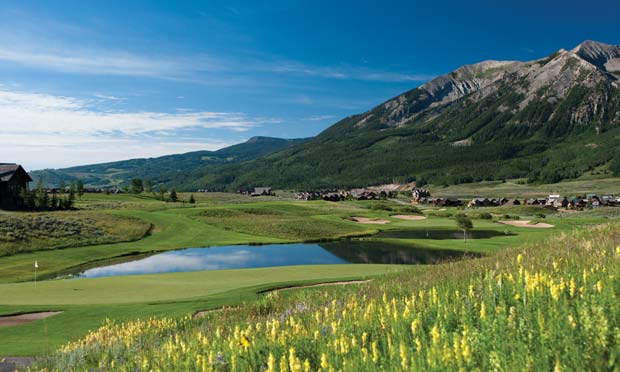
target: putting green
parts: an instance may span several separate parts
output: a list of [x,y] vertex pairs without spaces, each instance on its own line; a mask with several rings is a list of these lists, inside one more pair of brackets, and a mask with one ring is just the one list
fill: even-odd
[[176,273],[152,275],[139,275],[86,279],[72,279],[45,281],[35,284],[31,282],[24,283],[0,284],[0,305],[37,305],[41,306],[146,303],[185,300],[203,298],[241,288],[263,286],[271,284],[314,281],[327,281],[341,279],[359,278],[401,270],[403,266],[389,265],[344,264],[346,265],[319,265],[278,267],[251,269],[227,270]]

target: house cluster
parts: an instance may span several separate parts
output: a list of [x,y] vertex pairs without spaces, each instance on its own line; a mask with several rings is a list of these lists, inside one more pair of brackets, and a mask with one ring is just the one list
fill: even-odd
[[271,187],[256,187],[253,189],[243,189],[238,191],[239,194],[246,195],[253,197],[262,196],[275,196],[275,194],[272,189]]
[[595,194],[589,194],[584,197],[569,198],[558,194],[551,194],[546,198],[531,198],[522,200],[516,199],[501,198],[497,199],[493,198],[474,198],[466,205],[469,207],[488,207],[508,205],[526,205],[570,209],[581,209],[589,207],[594,208],[604,206],[616,207],[620,206],[620,197],[616,197],[612,195],[604,195],[600,197]]
[[397,192],[390,190],[380,190],[357,188],[359,189],[343,190],[333,190],[311,191],[301,192],[297,194],[296,198],[299,200],[321,200],[332,201],[355,200],[380,200],[389,198],[393,198],[397,196]]
[[412,192],[411,204],[415,205],[420,204],[426,204],[440,207],[455,206],[462,206],[463,202],[456,198],[432,197],[430,192],[428,190],[421,188],[415,188]]
[[[551,194],[544,198],[515,199],[503,198],[473,198],[466,204],[468,208],[481,207],[496,207],[508,205],[522,205],[543,206],[555,208],[574,209],[581,209],[589,207],[597,208],[603,206],[620,207],[620,196],[604,195],[599,197],[595,194],[589,194],[583,197],[570,198],[556,194]],[[456,198],[452,198],[432,197],[428,190],[421,188],[417,188],[412,191],[411,205],[424,204],[436,206],[460,206],[465,205],[463,201]]]
[[[99,194],[103,193],[112,194],[122,194],[126,192],[119,188],[83,188],[82,192],[85,193]],[[50,194],[68,193],[68,187],[63,190],[60,188],[43,188],[43,192]]]
[[20,203],[20,194],[22,190],[28,190],[28,184],[33,181],[31,178],[21,165],[10,163],[0,163],[0,207],[14,207]]

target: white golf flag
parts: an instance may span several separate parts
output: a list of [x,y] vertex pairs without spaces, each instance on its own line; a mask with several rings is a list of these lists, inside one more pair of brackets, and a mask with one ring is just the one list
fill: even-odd
[[38,262],[36,259],[34,265],[35,269],[38,268]]

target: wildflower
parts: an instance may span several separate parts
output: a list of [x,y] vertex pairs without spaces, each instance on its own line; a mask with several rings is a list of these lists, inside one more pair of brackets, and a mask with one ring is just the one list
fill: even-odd
[[601,280],[598,280],[596,284],[596,286],[598,293],[601,293],[603,289],[603,284]]
[[240,340],[240,346],[241,346],[246,349],[249,348],[250,345],[250,341],[249,340],[245,335],[241,335]]
[[323,352],[321,356],[321,360],[320,364],[321,368],[326,369],[329,367],[329,361],[328,363],[327,355],[324,353]]
[[480,314],[480,318],[484,320],[486,317],[486,307],[484,302],[481,302]]
[[377,363],[379,358],[379,354],[378,350],[377,343],[376,341],[373,341],[371,345],[372,352],[373,358],[372,356],[373,363]]
[[576,284],[574,278],[571,278],[569,284],[569,291],[571,298],[575,296],[576,288]]
[[411,324],[411,330],[413,335],[415,336],[417,332],[417,330],[419,326],[420,321],[418,319],[414,319]]
[[399,349],[400,347],[401,366],[403,370],[406,370],[407,368],[408,363],[407,352],[405,344],[401,341],[400,345]]
[[440,337],[440,333],[437,324],[435,324],[431,330],[431,333],[433,344],[438,344]]

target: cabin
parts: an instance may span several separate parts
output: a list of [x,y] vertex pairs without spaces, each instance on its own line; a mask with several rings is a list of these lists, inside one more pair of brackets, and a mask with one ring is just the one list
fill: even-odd
[[21,190],[28,190],[28,184],[33,181],[31,178],[21,165],[17,164],[4,163],[0,163],[0,207],[12,207],[20,205],[21,201],[20,194]]
[[432,205],[440,207],[456,207],[464,205],[462,204],[464,203],[460,200],[455,198],[443,198],[440,197],[436,198],[430,198],[429,201]]
[[274,196],[275,194],[273,192],[271,187],[256,187],[252,193],[251,192],[250,196]]
[[325,193],[321,195],[321,198],[326,201],[331,201],[335,202],[344,200],[345,198],[343,194],[336,192],[331,192],[329,193]]
[[484,207],[489,206],[491,205],[491,201],[487,198],[473,198],[468,204],[468,208],[477,207]]
[[576,198],[571,200],[569,206],[573,209],[582,209],[586,207],[587,205],[587,200]]
[[371,190],[363,189],[351,189],[350,192],[351,198],[355,200],[375,200],[379,199],[379,195],[375,192]]

